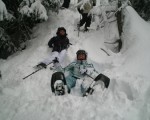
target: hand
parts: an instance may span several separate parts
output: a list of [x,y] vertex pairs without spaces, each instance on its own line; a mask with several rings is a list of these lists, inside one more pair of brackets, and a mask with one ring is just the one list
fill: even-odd
[[85,74],[87,71],[87,69],[80,69],[80,73],[83,74]]
[[46,69],[47,67],[48,66],[44,63],[41,63],[37,65],[37,67],[41,67]]

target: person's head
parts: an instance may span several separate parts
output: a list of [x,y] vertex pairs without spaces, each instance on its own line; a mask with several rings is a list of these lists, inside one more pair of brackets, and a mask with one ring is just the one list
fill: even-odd
[[78,60],[80,61],[87,60],[87,52],[84,50],[78,50],[76,53],[77,57],[77,61]]
[[66,29],[63,27],[59,27],[57,30],[56,34],[59,36],[66,37],[67,36]]

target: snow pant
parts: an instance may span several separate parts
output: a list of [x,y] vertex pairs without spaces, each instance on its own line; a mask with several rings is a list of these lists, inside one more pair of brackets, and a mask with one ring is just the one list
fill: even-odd
[[80,25],[79,23],[80,27],[84,25],[85,23],[85,28],[90,27],[91,23],[92,16],[90,15],[87,14],[89,13],[82,13],[82,12],[79,8],[78,10],[81,15],[82,15],[82,19],[80,21]]
[[71,88],[75,87],[76,83],[76,81],[77,79],[71,75],[68,75],[66,78],[66,82],[69,89],[71,90]]
[[64,2],[62,6],[62,7],[67,8],[69,8],[70,0],[64,0]]
[[66,49],[64,50],[63,50],[60,52],[55,51],[51,53],[53,54],[48,58],[43,61],[41,61],[47,65],[55,59],[57,58],[60,64],[62,63],[66,55],[66,51],[67,53]]

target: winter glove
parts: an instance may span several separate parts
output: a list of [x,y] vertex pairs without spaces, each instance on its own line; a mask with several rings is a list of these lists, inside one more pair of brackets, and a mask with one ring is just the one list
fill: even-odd
[[56,56],[55,59],[54,58],[53,63],[59,63],[58,58]]
[[37,65],[38,68],[42,68],[41,67],[46,69],[47,67],[48,66],[44,63],[41,63]]

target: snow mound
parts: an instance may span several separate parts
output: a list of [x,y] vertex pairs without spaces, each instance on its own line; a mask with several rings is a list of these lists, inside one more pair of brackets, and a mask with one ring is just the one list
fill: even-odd
[[[45,22],[38,25],[34,28],[33,40],[28,43],[29,47],[24,51],[16,54],[10,57],[7,61],[1,60],[0,62],[0,66],[2,74],[2,80],[0,80],[0,118],[3,120],[11,119],[12,120],[47,120],[51,119],[58,120],[62,119],[63,120],[100,120],[98,119],[107,120],[149,120],[150,116],[150,99],[149,95],[150,85],[149,81],[150,77],[148,73],[150,64],[149,60],[150,56],[148,53],[150,49],[149,47],[150,41],[150,34],[149,36],[150,25],[140,18],[133,8],[127,7],[125,10],[125,19],[123,40],[124,40],[122,52],[118,54],[114,54],[105,48],[103,43],[104,39],[103,33],[103,29],[97,31],[93,31],[85,33],[80,32],[80,36],[78,37],[78,33],[74,30],[76,21],[80,17],[77,12],[70,10],[61,10],[57,16],[55,13],[50,13],[48,21]],[[93,62],[97,70],[108,76],[111,80],[110,87],[106,90],[102,92],[96,92],[92,95],[84,98],[79,95],[81,94],[71,94],[59,97],[53,95],[50,89],[50,79],[53,72],[48,69],[42,70],[25,80],[22,80],[23,77],[33,71],[32,66],[45,58],[49,55],[51,50],[48,48],[47,44],[50,38],[56,34],[56,29],[61,26],[64,26],[67,30],[70,41],[73,45],[69,49],[65,64],[69,63],[75,59],[75,54],[78,49],[85,49],[88,53],[89,60]],[[106,49],[112,56],[107,56],[100,48]],[[75,90],[80,93],[79,85],[80,81],[78,81]]]

